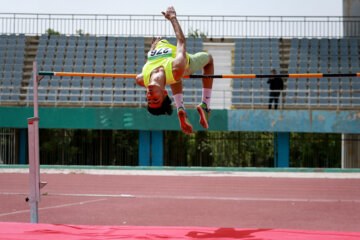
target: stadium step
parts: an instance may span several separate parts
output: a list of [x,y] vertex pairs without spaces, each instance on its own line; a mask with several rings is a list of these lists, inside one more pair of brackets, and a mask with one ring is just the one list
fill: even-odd
[[[214,69],[215,74],[233,74],[231,70],[232,66],[232,54],[231,52],[234,48],[234,43],[204,43],[204,48],[213,56],[214,62]],[[214,79],[211,106],[212,109],[221,109],[223,108],[230,109],[231,105],[231,85],[232,79]]]

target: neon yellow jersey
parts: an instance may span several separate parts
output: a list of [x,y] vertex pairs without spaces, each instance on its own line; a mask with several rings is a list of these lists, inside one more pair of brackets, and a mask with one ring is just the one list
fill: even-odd
[[[148,60],[144,66],[142,71],[144,82],[145,87],[147,87],[149,83],[151,74],[153,70],[163,65],[165,71],[166,77],[166,84],[170,84],[177,83],[173,76],[172,67],[172,63],[176,56],[176,52],[177,50],[176,46],[172,45],[166,40],[161,40],[156,46],[154,50],[148,52]],[[187,65],[189,62],[189,56],[186,52],[187,60]]]

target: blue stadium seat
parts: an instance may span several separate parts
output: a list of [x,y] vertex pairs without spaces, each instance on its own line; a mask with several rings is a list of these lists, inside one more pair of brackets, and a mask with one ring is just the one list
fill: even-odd
[[107,46],[114,44],[115,44],[116,40],[116,38],[114,37],[108,36],[107,39]]
[[241,103],[246,104],[251,104],[251,97],[252,95],[251,90],[252,88],[251,83],[251,79],[243,79],[242,82],[242,88],[240,94],[240,99]]
[[85,78],[83,78],[82,90],[82,94],[81,99],[83,102],[90,102],[91,90],[90,92],[91,86],[91,78],[87,77]]
[[1,93],[0,101],[5,101],[5,102],[10,100],[11,90],[9,89],[3,89],[2,88]]
[[339,81],[341,90],[340,95],[341,105],[343,106],[347,106],[347,107],[351,105],[351,93],[350,95],[351,85],[350,78],[346,77],[344,77]]
[[328,99],[329,93],[328,86],[329,88],[328,79],[326,78],[320,78],[319,81],[319,105],[324,106],[328,106]]
[[78,89],[70,89],[69,100],[69,102],[75,103],[79,103],[81,98],[80,90]]
[[313,106],[317,106],[318,100],[318,79],[316,78],[310,78],[308,79],[309,85],[309,94],[310,105]]
[[134,92],[135,85],[135,80],[131,78],[127,78],[125,84],[125,102],[130,103],[134,103],[135,101],[135,90]]
[[309,69],[309,73],[317,73],[318,71],[318,61],[316,60],[314,61],[310,61]]
[[71,47],[75,47],[77,43],[77,37],[73,35],[68,37],[68,41],[67,44],[69,48],[71,45]]
[[8,75],[6,75],[8,76],[4,75],[3,82],[2,81],[2,86],[7,87],[11,87],[12,85],[11,79],[12,77]]
[[83,72],[85,72],[89,73],[90,71],[90,73],[94,72],[93,63],[91,62],[86,62],[84,68],[83,67]]
[[110,65],[105,65],[105,72],[108,73],[114,73],[114,65],[112,64],[108,64]]
[[48,93],[47,89],[48,85],[48,81],[44,79],[40,82],[40,84],[38,90],[38,101],[41,102],[46,102],[47,97]]
[[286,93],[285,100],[285,105],[293,105],[295,102],[295,92],[297,88],[297,82],[295,78],[289,78],[286,83],[286,87],[285,89]]
[[252,82],[253,99],[254,104],[256,105],[260,105],[262,102],[261,85],[261,80],[259,79],[253,79]]
[[15,74],[13,80],[12,85],[15,87],[21,87],[21,82],[22,78],[20,77],[16,77]]
[[69,93],[69,89],[60,89],[58,93],[58,101],[60,102],[67,103],[68,101]]
[[114,90],[114,94],[113,98],[115,103],[120,103],[124,102],[124,92],[123,87],[124,89],[124,83],[125,79],[123,78],[116,78],[114,84],[115,84],[114,86],[116,90]]
[[330,49],[337,49],[338,47],[338,39],[333,38],[329,40]]
[[20,99],[20,95],[21,93],[19,88],[13,88],[11,91],[10,100],[13,101],[19,101]]
[[297,92],[296,101],[297,105],[305,105],[307,102],[307,92],[308,94],[307,82],[305,78],[300,78],[302,79],[295,79],[297,82]]
[[125,71],[125,66],[123,61],[121,62],[116,62],[115,67],[116,71],[114,72],[119,73],[124,73]]
[[97,102],[97,103],[101,102],[102,95],[102,91],[101,91],[103,83],[103,78],[94,78],[93,85],[92,95],[91,100],[93,102]]
[[106,102],[112,102],[113,96],[112,98],[113,89],[112,91],[113,85],[113,78],[104,78],[104,88],[105,88],[103,92],[103,101]]
[[340,91],[339,84],[339,79],[337,78],[329,78],[329,82],[330,96],[329,103],[331,105],[335,105],[335,107],[338,103],[338,99],[339,101],[340,94],[339,89]]
[[71,88],[80,88],[81,86],[82,78],[80,77],[73,77],[71,80]]
[[107,55],[105,59],[106,65],[107,66],[109,66],[114,67],[115,57],[114,55]]
[[354,107],[359,107],[360,105],[360,82],[358,78],[352,78],[352,89],[354,92],[352,94],[352,103]]
[[118,50],[125,50],[125,38],[123,37],[118,37],[116,41],[115,42],[117,51]]
[[95,72],[98,73],[103,73],[104,71],[104,67],[103,62],[101,63],[96,62],[95,68]]

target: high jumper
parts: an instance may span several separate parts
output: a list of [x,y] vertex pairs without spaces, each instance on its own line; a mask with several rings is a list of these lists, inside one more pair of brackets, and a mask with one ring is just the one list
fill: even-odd
[[[136,77],[136,84],[147,88],[147,93],[148,111],[154,115],[172,115],[172,110],[171,101],[165,88],[165,85],[170,85],[174,97],[181,128],[184,133],[189,134],[193,132],[193,128],[187,117],[183,101],[182,77],[190,75],[202,69],[204,75],[210,75],[214,74],[214,65],[212,56],[205,52],[200,52],[193,54],[186,53],[186,40],[176,16],[176,11],[171,5],[166,11],[161,13],[171,22],[177,41],[177,46],[173,46],[166,40],[159,38],[152,42],[152,45],[147,57],[147,61],[143,68],[142,73]],[[206,77],[202,79],[203,88],[202,93],[202,102],[197,106],[197,110],[200,116],[200,124],[207,130],[209,126],[210,104],[213,82],[213,78]]]

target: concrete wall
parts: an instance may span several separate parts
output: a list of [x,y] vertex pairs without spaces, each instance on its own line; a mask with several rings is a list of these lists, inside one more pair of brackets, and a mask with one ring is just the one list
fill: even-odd
[[360,112],[356,111],[337,111],[315,110],[269,110],[232,110],[228,112],[228,131],[259,131],[282,132],[293,132],[326,133],[359,133],[360,129]]
[[[358,25],[354,25],[352,21],[353,19],[350,17],[360,17],[360,0],[343,0],[343,16],[347,18],[344,19],[344,36],[349,36],[347,37],[355,36],[359,36],[360,32],[360,29],[358,29]],[[359,18],[356,18],[357,21],[359,21]]]
[[[213,110],[210,117],[210,126],[209,131],[240,131],[269,132],[304,132],[327,133],[339,133],[360,134],[360,111],[354,111],[298,110]],[[170,116],[153,116],[143,108],[53,108],[39,108],[39,128],[89,129],[115,129],[138,130],[180,130],[179,121],[175,112]],[[26,119],[33,116],[33,109],[29,107],[0,107],[0,127],[15,128],[27,128],[27,121]],[[196,109],[187,109],[188,116],[189,120],[193,125],[195,131],[204,130],[199,123],[199,117]]]

